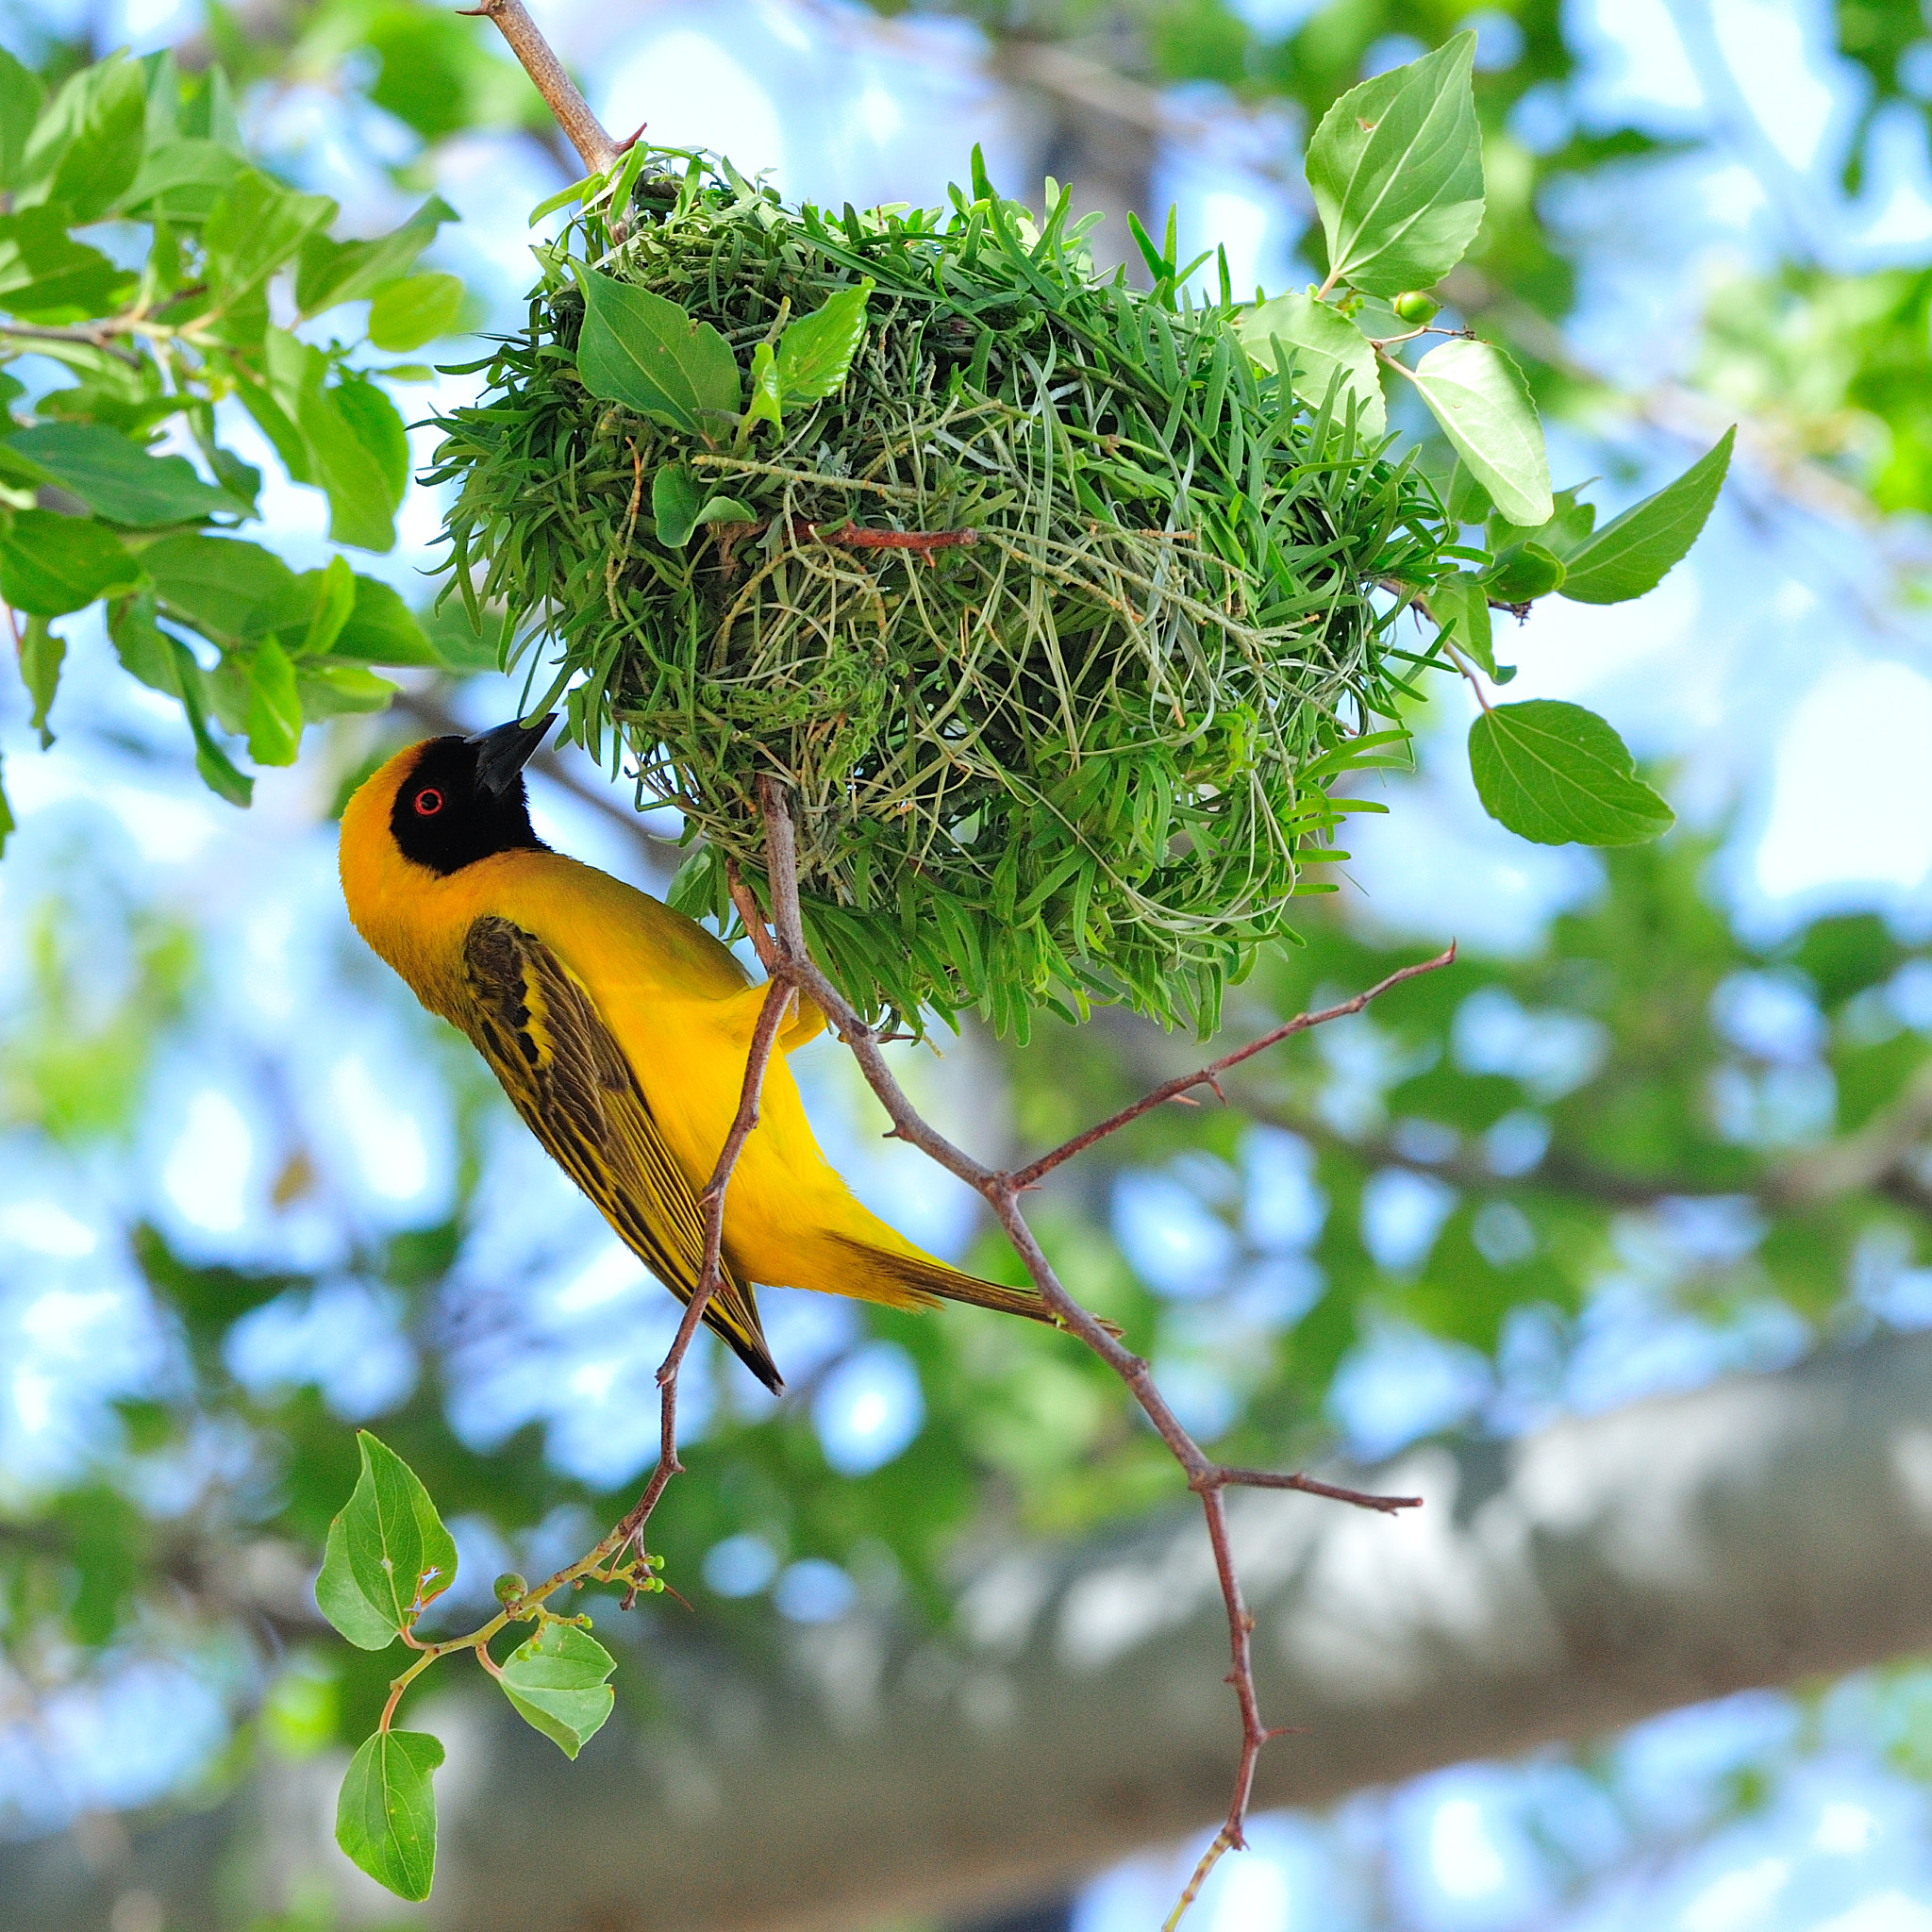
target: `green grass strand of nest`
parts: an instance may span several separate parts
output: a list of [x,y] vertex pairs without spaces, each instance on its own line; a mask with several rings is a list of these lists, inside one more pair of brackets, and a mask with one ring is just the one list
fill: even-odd
[[[1352,416],[1295,402],[1282,372],[1257,372],[1232,333],[1230,300],[1195,306],[1166,275],[1150,296],[1094,274],[1064,195],[1043,227],[985,187],[944,210],[797,210],[704,156],[653,154],[620,235],[592,208],[545,249],[525,332],[498,346],[482,403],[449,415],[435,474],[459,485],[448,525],[452,582],[474,607],[503,606],[507,658],[566,687],[570,732],[598,757],[636,769],[641,801],[673,801],[701,842],[677,879],[676,903],[728,924],[727,858],[763,893],[757,779],[774,773],[792,790],[810,942],[861,1012],[905,1024],[973,1008],[1021,1038],[1040,1006],[1074,1016],[1096,998],[1212,1030],[1224,991],[1288,925],[1289,903],[1351,803],[1327,788],[1389,746],[1404,685],[1378,582],[1426,579],[1453,536],[1426,482],[1357,435]],[[587,270],[667,299],[716,329],[755,381],[783,326],[869,279],[862,338],[838,389],[771,421],[697,431],[590,393],[577,364]],[[715,521],[660,524],[665,474]]]

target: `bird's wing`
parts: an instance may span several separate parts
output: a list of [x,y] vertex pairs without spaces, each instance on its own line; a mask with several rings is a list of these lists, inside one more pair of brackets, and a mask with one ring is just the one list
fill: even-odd
[[[687,1304],[694,1292],[703,1259],[703,1219],[692,1187],[672,1156],[624,1052],[582,982],[542,941],[507,919],[487,915],[471,924],[462,957],[470,1002],[464,1027],[532,1131],[638,1256]],[[766,1346],[752,1291],[724,1265],[705,1317],[769,1389],[781,1384]]]

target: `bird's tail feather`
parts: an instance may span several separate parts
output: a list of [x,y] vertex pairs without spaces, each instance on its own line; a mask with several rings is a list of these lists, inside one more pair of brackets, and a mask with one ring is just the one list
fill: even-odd
[[[855,1279],[852,1291],[864,1298],[899,1306],[932,1306],[940,1299],[956,1301],[1055,1325],[1058,1320],[1035,1289],[998,1284],[962,1273],[924,1255],[891,1253],[841,1236],[832,1236]],[[1113,1335],[1120,1333],[1115,1324],[1103,1321],[1100,1324]]]

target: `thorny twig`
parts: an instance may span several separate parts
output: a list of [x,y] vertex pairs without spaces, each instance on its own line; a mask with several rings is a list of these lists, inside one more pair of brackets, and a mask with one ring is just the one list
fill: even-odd
[[[1078,1337],[1124,1380],[1202,1501],[1229,1629],[1231,1670],[1242,1727],[1241,1755],[1227,1818],[1166,1921],[1172,1932],[1221,1855],[1245,1844],[1243,1826],[1259,1752],[1274,1734],[1262,1722],[1252,1663],[1252,1622],[1234,1565],[1225,1503],[1228,1487],[1295,1489],[1386,1514],[1420,1506],[1421,1498],[1376,1495],[1337,1488],[1302,1475],[1239,1469],[1216,1463],[1196,1444],[1155,1385],[1147,1361],[1132,1353],[1066,1291],[1019,1208],[1019,1194],[1031,1181],[1148,1110],[1294,1033],[1361,1009],[1376,995],[1406,979],[1451,963],[1454,948],[1431,961],[1404,969],[1341,1007],[1294,1019],[1255,1043],[1166,1088],[1014,1174],[989,1169],[938,1133],[914,1109],[881,1054],[881,1041],[810,958],[800,913],[794,827],[783,785],[768,776],[759,781],[771,908],[770,934],[743,880],[730,873],[732,897],[770,974],[771,987],[751,1043],[740,1108],[705,1194],[705,1259],[699,1281],[658,1378],[662,1392],[660,1460],[639,1502],[605,1541],[621,1556],[641,1533],[679,1464],[675,1441],[677,1372],[719,1280],[724,1191],[743,1144],[757,1123],[758,1094],[784,1013],[796,994],[811,997],[856,1059],[900,1138],[916,1146],[985,1197],[1058,1324]],[[608,169],[620,152],[566,75],[520,0],[485,0],[474,10],[495,21],[584,160],[593,172]]]

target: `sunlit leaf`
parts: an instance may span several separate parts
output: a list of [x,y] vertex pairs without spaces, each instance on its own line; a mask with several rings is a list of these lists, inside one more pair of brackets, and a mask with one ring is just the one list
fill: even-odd
[[1650,591],[1687,553],[1704,526],[1726,475],[1735,438],[1733,427],[1696,463],[1659,491],[1629,508],[1571,554],[1561,594],[1574,601],[1604,605],[1628,601]]
[[443,1745],[431,1734],[383,1730],[365,1740],[354,1757],[340,1791],[335,1836],[341,1851],[360,1869],[400,1898],[417,1902],[428,1896],[433,1879],[436,1850],[436,1817],[431,1774],[444,1760]]
[[219,307],[230,309],[257,290],[301,247],[306,239],[333,221],[337,205],[327,197],[288,190],[253,168],[243,168],[215,203],[203,230],[206,276]]
[[607,1681],[616,1662],[590,1634],[573,1624],[552,1622],[512,1653],[503,1665],[501,1686],[511,1704],[531,1725],[551,1739],[572,1759],[609,1716],[615,1696]]
[[1313,406],[1320,407],[1339,375],[1341,382],[1338,412],[1348,395],[1355,398],[1360,433],[1370,441],[1386,434],[1386,409],[1374,347],[1357,327],[1306,291],[1290,291],[1242,312],[1236,324],[1237,335],[1260,369],[1271,374],[1277,367],[1272,343],[1279,340],[1291,354],[1295,391]]
[[22,203],[42,203],[61,212],[70,224],[84,225],[108,211],[134,179],[142,159],[146,112],[146,80],[141,66],[122,53],[71,74],[47,107],[25,145],[20,174],[30,186],[19,198]]
[[404,223],[385,236],[341,242],[314,233],[302,245],[296,273],[295,294],[298,312],[307,318],[343,302],[369,298],[382,286],[406,275],[441,225],[457,219],[454,209],[440,197],[431,197]]
[[0,308],[25,322],[42,325],[58,325],[111,313],[133,294],[137,277],[96,250],[70,239],[65,216],[56,208],[34,207],[0,217]]
[[1534,700],[1485,709],[1471,727],[1469,744],[1472,772],[1479,797],[1490,815],[1528,840],[1545,844],[1576,843],[1604,846],[1636,843],[1657,838],[1674,822],[1667,802],[1634,774],[1632,757],[1613,729],[1599,716],[1575,705],[1549,700]]
[[352,1613],[347,1627],[333,1615],[353,1591],[382,1619],[391,1638],[408,1626],[425,1605],[449,1587],[457,1569],[457,1550],[424,1486],[404,1462],[368,1431],[358,1431],[361,1466],[355,1491],[332,1525],[324,1568],[316,1588],[317,1603],[350,1641],[370,1647],[358,1633],[372,1626]]
[[27,142],[44,102],[44,90],[39,78],[5,49],[0,49],[0,187],[11,189],[21,180],[23,160]]
[[1521,374],[1509,357],[1491,343],[1453,338],[1432,350],[1407,374],[1460,458],[1508,523],[1528,526],[1541,525],[1552,516],[1554,505],[1541,422]]
[[383,285],[372,300],[368,328],[369,338],[375,347],[391,353],[412,350],[454,329],[464,301],[464,285],[458,277],[445,274],[419,274]]
[[867,298],[874,284],[868,278],[829,297],[816,310],[791,323],[779,338],[775,352],[775,377],[781,407],[788,408],[798,403],[820,400],[836,392],[842,384],[864,334]]
[[1482,153],[1471,79],[1476,35],[1466,30],[1415,62],[1374,76],[1335,100],[1309,143],[1306,173],[1324,228],[1332,274],[1354,287],[1384,297],[1429,288],[1457,264],[1475,236],[1484,209]]

